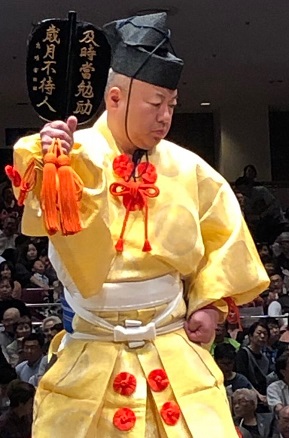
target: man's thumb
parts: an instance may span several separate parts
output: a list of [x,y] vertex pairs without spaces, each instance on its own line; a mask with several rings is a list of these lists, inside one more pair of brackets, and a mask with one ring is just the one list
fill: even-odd
[[76,117],[74,116],[69,116],[66,123],[67,123],[68,128],[70,129],[71,133],[74,133],[77,127],[78,121]]

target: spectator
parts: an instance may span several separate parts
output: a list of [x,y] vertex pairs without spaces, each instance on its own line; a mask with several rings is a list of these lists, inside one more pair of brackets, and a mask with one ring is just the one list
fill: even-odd
[[243,170],[243,177],[247,178],[250,181],[255,185],[259,185],[256,182],[257,175],[257,171],[255,166],[251,164],[249,164],[245,166]]
[[42,323],[42,330],[45,340],[45,344],[47,344],[49,345],[52,339],[55,335],[54,328],[55,325],[62,324],[62,322],[60,318],[56,316],[52,315],[44,319]]
[[19,221],[22,215],[23,207],[18,206],[17,201],[14,196],[13,191],[11,185],[4,187],[2,191],[2,199],[0,202],[0,216],[1,220],[5,219],[6,217],[10,216],[14,217]]
[[8,397],[10,401],[10,407],[0,418],[0,434],[1,438],[31,438],[32,417],[33,403],[35,392],[35,388],[28,383],[15,380],[9,384],[7,392]]
[[26,306],[25,303],[20,300],[13,298],[12,295],[14,284],[12,280],[0,278],[0,320],[4,319],[3,318],[3,315],[5,311],[6,310],[13,307],[18,309],[20,313],[20,316],[28,315],[29,317],[29,310]]
[[33,278],[37,279],[42,285],[41,287],[46,288],[48,285],[49,287],[49,280],[47,276],[45,274],[45,267],[43,263],[39,260],[36,260],[33,265],[32,270],[33,274]]
[[278,413],[284,406],[289,405],[289,352],[287,349],[276,361],[276,373],[279,379],[279,380],[272,383],[268,386],[267,391],[267,395],[268,405],[273,412]]
[[232,399],[233,405],[233,410],[235,417],[235,421],[237,425],[244,428],[250,432],[252,438],[269,438],[272,436],[273,422],[274,417],[270,414],[261,414],[256,412],[257,404],[257,395],[254,390],[248,389],[242,388],[244,389],[239,389],[233,393]]
[[37,249],[33,243],[28,243],[23,246],[20,253],[18,261],[15,267],[15,274],[16,280],[18,280],[23,288],[35,287],[39,287],[49,291],[49,286],[45,285],[34,276],[32,270],[34,264],[38,257]]
[[39,260],[44,264],[45,268],[44,274],[48,277],[50,286],[51,284],[52,286],[54,282],[58,281],[57,275],[48,257],[48,253],[47,249],[43,249],[40,254],[39,256]]
[[236,358],[236,371],[246,376],[256,391],[258,395],[259,402],[258,407],[258,411],[267,411],[266,388],[266,377],[269,372],[269,361],[265,354],[262,351],[266,345],[270,335],[269,327],[262,322],[255,322],[250,326],[248,331],[249,339],[249,343],[248,347],[242,347],[238,352]]
[[226,331],[226,325],[227,324],[223,323],[222,324],[218,324],[215,330],[215,338],[210,350],[211,353],[214,357],[214,350],[217,344],[226,343],[230,344],[237,350],[239,349],[240,345],[235,339],[231,338],[228,335]]
[[9,216],[4,219],[3,223],[3,227],[0,231],[0,254],[2,255],[4,251],[11,248],[15,249],[15,240],[18,235],[17,230],[18,226],[17,219],[13,217]]
[[263,353],[265,353],[269,361],[269,371],[270,373],[274,371],[275,371],[275,364],[278,351],[279,342],[280,336],[280,331],[279,322],[274,318],[267,318],[266,320],[266,324],[268,327],[270,331],[270,336],[268,340],[267,344],[263,350]]
[[244,210],[247,223],[256,241],[266,241],[272,244],[280,232],[281,224],[283,224],[285,220],[279,201],[276,199],[268,189],[262,186],[254,186],[254,182],[246,177],[240,177],[235,181],[236,189],[239,190],[245,197],[245,206]]
[[43,356],[43,351],[44,339],[42,335],[38,333],[31,333],[28,337],[23,339],[23,350],[24,356],[26,360],[20,363],[16,367],[16,372],[20,380],[27,382],[29,382],[30,378],[35,375],[38,375],[39,368],[41,360]]
[[224,377],[224,384],[226,388],[230,388],[233,393],[238,389],[245,388],[253,389],[251,384],[246,377],[241,374],[237,373],[233,371],[235,367],[236,352],[235,348],[229,344],[219,344],[215,346],[214,354],[214,358],[217,364],[223,373]]
[[30,319],[27,315],[19,318],[15,325],[15,340],[10,344],[6,346],[6,352],[8,356],[8,360],[10,364],[14,367],[19,363],[24,360],[23,353],[23,339],[27,338],[32,332],[32,324]]
[[256,243],[256,247],[258,252],[261,259],[264,257],[272,257],[272,251],[269,244],[265,242],[261,242],[263,243]]
[[7,261],[3,261],[5,262],[0,263],[0,272],[1,278],[12,279],[14,286],[12,293],[12,297],[18,299],[20,299],[22,290],[20,283],[18,281],[14,280],[14,276],[15,272],[14,271],[14,267],[11,262]]
[[277,428],[279,433],[274,434],[272,438],[289,438],[289,406],[284,406],[279,412],[279,416],[277,422]]
[[[0,371],[0,415],[4,413],[9,407],[9,400],[7,394],[7,390],[8,386],[11,381],[16,379],[17,377],[15,370],[6,362],[4,366],[1,362]],[[3,355],[2,351],[0,349],[0,354],[2,354]],[[3,357],[4,360],[4,355]]]
[[19,320],[20,316],[20,311],[16,308],[9,308],[4,312],[3,316],[2,323],[4,327],[4,331],[0,333],[0,345],[4,354],[7,356],[6,348],[10,343],[14,341],[15,337],[15,324]]

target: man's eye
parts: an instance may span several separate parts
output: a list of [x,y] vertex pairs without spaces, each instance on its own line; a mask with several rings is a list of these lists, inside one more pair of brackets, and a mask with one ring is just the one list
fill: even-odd
[[151,102],[151,105],[155,107],[159,107],[161,104],[162,103],[157,103]]

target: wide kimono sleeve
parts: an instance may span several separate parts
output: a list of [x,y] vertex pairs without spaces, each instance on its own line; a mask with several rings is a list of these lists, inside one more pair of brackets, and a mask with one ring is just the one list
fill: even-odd
[[241,213],[239,205],[234,193],[227,182],[207,164],[202,162],[197,168],[198,180],[199,212],[200,226],[204,248],[204,254],[196,275],[190,287],[188,313],[189,315],[194,311],[207,305],[214,304],[224,315],[228,309],[223,297],[232,297],[236,305],[240,305],[250,302],[268,287],[269,279],[261,262],[252,238]]
[[[49,238],[61,263],[62,269],[68,274],[82,295],[86,297],[94,295],[101,287],[107,275],[114,252],[110,232],[106,222],[108,208],[107,203],[107,187],[103,167],[104,150],[106,146],[102,138],[90,129],[76,132],[76,141],[70,153],[71,161],[71,166],[81,179],[84,186],[81,201],[79,206],[82,231],[74,235],[64,236],[59,232]],[[36,169],[36,183],[34,189],[28,193],[25,203],[22,225],[22,233],[31,236],[42,236],[47,234],[44,224],[42,211],[40,207],[40,195],[43,171],[43,162],[39,135],[21,138],[14,147],[14,165],[22,178],[31,159],[35,159]],[[15,189],[15,195],[18,196],[18,189]]]

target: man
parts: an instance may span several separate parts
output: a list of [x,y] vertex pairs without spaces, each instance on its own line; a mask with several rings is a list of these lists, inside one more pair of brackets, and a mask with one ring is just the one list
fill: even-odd
[[272,383],[267,387],[267,395],[268,405],[272,411],[277,414],[283,407],[289,404],[289,386],[288,388],[289,380],[289,352],[285,351],[276,361],[276,373],[279,379],[279,380]]
[[275,239],[278,235],[282,226],[286,221],[279,202],[266,187],[260,185],[256,186],[251,180],[244,176],[237,179],[235,183],[236,190],[240,191],[245,197],[244,214],[249,227],[257,242],[266,242],[273,243]]
[[[76,314],[73,323],[73,333],[64,340],[58,360],[41,380],[38,389],[33,437],[40,438],[69,436],[80,437],[119,437],[126,433],[131,437],[164,436],[231,438],[237,437],[230,414],[220,372],[209,353],[201,346],[211,341],[218,320],[223,321],[227,311],[227,305],[223,298],[233,296],[238,305],[252,300],[267,286],[268,280],[244,222],[235,196],[224,179],[199,157],[163,139],[168,133],[177,99],[177,85],[183,62],[168,51],[169,33],[165,23],[166,15],[162,13],[113,22],[104,27],[112,49],[112,71],[108,79],[105,97],[107,111],[90,130],[75,132],[77,121],[72,115],[66,122],[56,121],[45,125],[39,136],[23,139],[15,146],[15,165],[22,176],[32,156],[40,163],[53,138],[60,137],[63,149],[71,156],[73,168],[84,183],[80,212],[83,231],[73,236],[51,236],[49,257],[66,289],[65,298]],[[25,234],[45,234],[38,199],[42,179],[41,166],[37,166],[37,184],[26,200],[23,227]],[[186,287],[184,292],[180,275],[185,279]],[[183,299],[184,293],[188,299],[187,308]]]
[[289,438],[289,406],[285,406],[280,410],[277,422],[277,426],[279,433],[278,435],[277,433],[273,435],[273,438]]
[[38,375],[39,368],[43,355],[43,351],[44,339],[41,334],[35,333],[31,333],[28,337],[23,339],[23,354],[26,360],[18,364],[15,369],[18,377],[21,380],[27,382],[36,375]]
[[6,350],[6,347],[14,341],[15,337],[15,325],[19,319],[20,318],[20,314],[19,309],[13,307],[8,309],[3,313],[3,316],[2,323],[4,327],[4,331],[0,332],[0,348],[1,346],[3,352],[8,359],[8,354]]
[[18,236],[17,231],[18,224],[16,218],[12,216],[9,216],[4,219],[3,224],[3,228],[0,232],[0,254],[3,254],[4,251],[10,248],[15,249],[15,240]]

